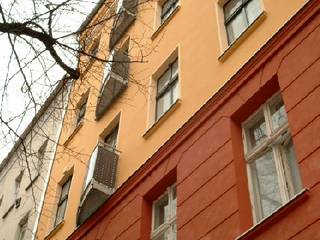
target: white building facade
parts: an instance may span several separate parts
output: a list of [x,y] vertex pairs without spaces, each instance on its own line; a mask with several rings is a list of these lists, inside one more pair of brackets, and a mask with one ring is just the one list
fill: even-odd
[[68,84],[65,84],[61,82],[52,93],[29,125],[25,130],[8,155],[0,164],[0,240],[24,240],[35,239],[35,232],[45,193],[51,168],[56,151],[57,145],[62,127],[62,123],[68,98]]

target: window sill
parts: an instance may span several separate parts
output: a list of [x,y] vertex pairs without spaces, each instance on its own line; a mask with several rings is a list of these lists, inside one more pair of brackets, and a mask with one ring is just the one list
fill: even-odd
[[180,9],[181,7],[182,6],[178,5],[166,20],[159,26],[151,36],[151,40],[154,40],[160,33],[168,24],[171,20],[177,13]]
[[13,203],[4,214],[2,217],[2,219],[5,219],[8,215],[14,208],[15,204]]
[[267,14],[264,10],[257,18],[241,35],[232,43],[226,48],[218,58],[218,59],[220,62],[224,62],[241,44],[244,40],[248,38],[248,37],[254,30],[258,28],[261,23],[266,19]]
[[274,224],[280,219],[284,217],[286,213],[290,211],[307,199],[308,199],[310,194],[308,189],[303,189],[303,190],[287,203],[273,212],[269,217],[263,219],[245,232],[243,233],[239,236],[234,239],[237,240],[248,240],[253,239],[262,231],[267,227],[269,227]]
[[47,235],[48,236],[45,236],[44,240],[47,240],[53,237],[58,231],[59,230],[61,229],[65,222],[64,220],[62,221],[51,230]]
[[40,174],[38,173],[31,181],[25,189],[25,191],[28,191],[30,189],[34,182],[37,182],[35,181],[39,178]]
[[153,123],[143,135],[143,138],[147,139],[161,124],[168,118],[170,114],[181,105],[181,99],[177,99],[171,106],[157,121]]
[[83,121],[81,121],[76,127],[73,131],[65,141],[63,144],[63,146],[69,145],[68,144],[73,138],[77,132],[81,129],[83,125]]

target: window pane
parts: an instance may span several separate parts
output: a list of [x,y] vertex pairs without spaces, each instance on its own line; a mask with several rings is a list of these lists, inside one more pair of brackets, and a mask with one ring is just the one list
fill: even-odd
[[258,115],[257,119],[254,121],[248,129],[247,132],[247,139],[249,146],[249,148],[253,148],[257,145],[261,143],[267,136],[266,129],[266,124],[264,116],[262,112],[261,111]]
[[172,216],[170,217],[175,217],[176,215],[177,204],[176,193],[176,187],[173,187],[172,192]]
[[162,97],[157,100],[157,119],[158,119],[170,108],[171,104],[171,98],[170,94],[172,93],[168,92],[166,93],[165,93]]
[[26,229],[22,229],[21,231],[18,239],[21,240],[23,240],[25,235]]
[[106,62],[104,72],[103,78],[102,82],[103,80],[103,85],[105,85],[106,84],[107,76],[110,74],[113,60],[114,59],[114,55],[115,51],[113,50],[110,54],[109,58],[108,59],[107,58],[108,62]]
[[270,107],[272,122],[272,129],[275,130],[276,130],[288,121],[287,119],[287,115],[284,106],[284,104],[281,98],[278,98],[276,102],[272,103],[271,103]]
[[176,240],[177,238],[177,232],[176,223],[174,223],[172,229],[172,240]]
[[170,81],[171,73],[169,68],[161,77],[158,81],[158,85],[157,92],[160,93],[167,85]]
[[246,9],[247,16],[249,23],[249,24],[253,23],[256,18],[261,14],[262,10],[260,4],[260,0],[252,0],[247,4]]
[[274,161],[272,152],[270,151],[258,159],[253,162],[251,166],[254,174],[254,180],[257,184],[256,189],[259,195],[262,213],[262,217],[266,217],[270,215],[275,209],[279,208],[282,204],[279,188],[276,167]]
[[167,14],[162,15],[161,20],[161,25],[164,21],[165,23],[165,20],[172,14],[169,12],[165,13]]
[[168,0],[163,4],[162,9],[162,11],[163,13],[167,12],[170,8],[172,4],[172,2],[175,0]]
[[25,239],[26,229],[27,231],[27,223],[24,223],[24,224],[20,226],[20,231],[18,240],[22,240]]
[[169,238],[169,233],[167,229],[165,232],[161,233],[158,237],[154,238],[154,240],[172,240],[170,239]]
[[62,186],[61,195],[60,199],[63,199],[66,195],[67,197],[68,193],[70,185],[71,180],[70,179]]
[[177,6],[178,4],[178,0],[169,0],[165,2],[162,6],[161,19],[161,23],[162,23],[170,16]]
[[62,202],[61,205],[58,206],[56,218],[55,225],[59,224],[62,220],[63,220],[66,206],[67,202],[67,200],[66,200]]
[[123,5],[123,1],[125,0],[118,0],[117,7],[117,8],[116,12],[119,13]]
[[168,220],[169,208],[169,204],[168,195],[166,195],[155,204],[154,213],[154,230],[156,229]]
[[224,9],[225,19],[229,18],[237,9],[238,8],[241,6],[242,0],[232,0],[228,2],[224,7]]
[[40,171],[43,165],[44,161],[44,157],[46,150],[46,149],[48,142],[48,138],[42,145],[39,149],[38,152],[38,157],[37,170],[40,174]]
[[290,140],[289,144],[287,144],[284,148],[284,150],[287,162],[288,168],[288,170],[286,170],[290,172],[286,172],[286,177],[287,179],[291,179],[292,185],[290,191],[290,197],[292,197],[299,192],[300,192],[303,187],[301,181],[300,175],[295,152],[292,140]]
[[91,180],[93,176],[94,171],[96,163],[96,161],[98,153],[98,148],[97,146],[91,156],[91,157],[89,161],[88,173],[87,174],[84,188],[86,188],[89,183]]
[[79,119],[82,119],[84,117],[86,108],[85,107],[87,106],[83,105],[82,105],[79,110]]
[[178,60],[176,60],[172,65],[172,79],[175,79],[177,77],[178,73]]
[[105,139],[104,140],[104,141],[107,145],[113,147],[111,148],[116,148],[117,139],[119,126],[116,126],[109,135],[107,135]]
[[172,101],[171,105],[172,104],[178,99],[179,95],[178,81],[176,81],[172,87],[172,94],[173,98]]
[[178,0],[169,0],[165,2],[162,7],[162,15],[168,12],[170,12],[169,16],[171,14],[176,7],[178,2]]
[[244,15],[244,14],[242,9],[241,14],[239,14],[234,18],[227,24],[227,30],[229,39],[229,43],[231,43],[235,40],[244,32],[247,27],[247,24]]

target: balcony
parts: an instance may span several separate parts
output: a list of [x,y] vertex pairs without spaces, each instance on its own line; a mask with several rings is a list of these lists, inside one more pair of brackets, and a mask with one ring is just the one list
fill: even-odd
[[111,57],[110,62],[111,63],[107,63],[106,68],[104,83],[101,88],[96,109],[96,120],[99,120],[107,110],[115,99],[127,88],[128,80],[129,65],[130,59],[128,56],[128,54],[120,50],[116,51],[114,50]]
[[124,0],[123,3],[122,7],[120,9],[114,22],[109,43],[109,48],[110,50],[114,48],[117,43],[123,36],[127,31],[131,25],[132,25],[136,18],[137,10],[138,0]]
[[103,144],[104,143],[99,143],[93,152],[90,159],[90,163],[87,175],[85,182],[84,189],[81,197],[79,210],[78,215],[77,224],[80,225],[94,213],[109,197],[114,191],[115,185],[116,172],[118,159],[118,155],[116,152],[116,150]]

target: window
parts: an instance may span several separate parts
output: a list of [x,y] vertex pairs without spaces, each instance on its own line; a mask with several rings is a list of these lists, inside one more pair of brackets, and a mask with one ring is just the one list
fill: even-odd
[[124,0],[118,0],[116,11],[116,13],[120,13],[121,9],[122,11]]
[[112,50],[106,63],[105,62],[105,66],[103,78],[103,82],[102,86],[100,90],[100,95],[102,91],[103,91],[106,84],[109,78],[110,73],[111,75],[112,65],[114,61],[115,50]]
[[157,200],[153,204],[152,230],[151,237],[152,240],[176,240],[176,210],[177,206],[176,191],[176,186],[174,185],[169,187],[165,193]]
[[48,139],[46,139],[39,149],[38,152],[38,160],[36,168],[37,169],[37,173],[40,174],[40,172],[43,166],[44,160],[46,149],[48,143]]
[[179,80],[178,71],[178,59],[176,59],[158,80],[157,83],[156,109],[156,121],[175,103],[178,98],[178,78]]
[[104,142],[107,146],[112,148],[112,150],[116,149],[117,139],[118,135],[119,125],[118,125],[105,137]]
[[25,238],[25,237],[27,230],[28,217],[27,216],[23,218],[20,222],[18,228],[18,238],[16,239],[20,240],[24,240]]
[[229,45],[233,43],[253,22],[257,19],[262,12],[261,4],[260,0],[229,0],[224,6],[224,13],[225,23]]
[[256,113],[244,124],[243,131],[244,138],[245,156],[249,172],[251,189],[253,194],[252,198],[254,210],[255,220],[258,221],[270,215],[277,209],[287,202],[302,189],[302,185],[300,177],[295,153],[288,125],[287,115],[285,111],[284,104],[280,95],[277,95],[262,106],[260,110]]
[[161,24],[165,22],[177,7],[178,5],[179,0],[167,0],[162,4],[161,11]]
[[80,104],[77,110],[78,114],[77,117],[76,126],[78,126],[83,120],[85,116],[86,111],[87,99],[88,101],[88,96],[84,99],[83,103]]
[[15,200],[17,200],[18,199],[20,194],[20,190],[21,182],[23,174],[23,172],[22,170],[16,178],[15,181]]
[[96,57],[99,49],[100,39],[101,36],[99,36],[97,41],[96,41],[91,49],[90,48],[89,55]]
[[60,196],[57,209],[56,217],[55,221],[54,226],[56,226],[60,223],[61,223],[64,218],[66,208],[68,199],[69,190],[71,183],[71,181],[72,177],[68,177],[70,178],[62,185],[61,190]]

